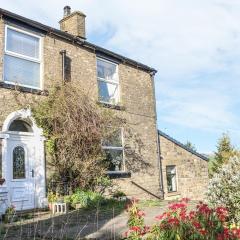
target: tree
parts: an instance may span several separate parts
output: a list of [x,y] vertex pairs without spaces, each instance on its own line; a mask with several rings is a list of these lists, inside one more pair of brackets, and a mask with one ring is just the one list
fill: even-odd
[[[213,207],[222,206],[227,208],[229,212],[230,216],[230,220],[238,224],[240,220],[240,159],[236,156],[231,158],[218,169],[218,172],[215,173],[210,181],[207,194],[208,200],[213,206]],[[226,136],[225,136],[224,140],[228,142]]]
[[48,155],[50,160],[48,162],[52,169],[52,177],[54,181],[67,184],[67,186],[71,186],[72,190],[76,188],[89,189],[93,190],[99,181],[99,179],[105,175],[108,164],[104,159],[104,154],[101,147],[101,141],[109,132],[109,125],[114,126],[114,119],[109,110],[103,110],[80,89],[71,83],[59,87],[54,87],[47,98],[33,107],[33,113],[37,123],[43,130],[47,141],[46,143]]
[[187,141],[185,145],[186,147],[194,151],[197,151],[196,146],[189,141]]
[[231,157],[240,155],[239,154],[239,153],[231,143],[231,140],[228,134],[227,133],[223,133],[222,137],[218,140],[217,150],[214,154],[214,157],[211,163],[210,171],[210,175],[213,175],[213,173],[218,172],[222,165],[227,163]]

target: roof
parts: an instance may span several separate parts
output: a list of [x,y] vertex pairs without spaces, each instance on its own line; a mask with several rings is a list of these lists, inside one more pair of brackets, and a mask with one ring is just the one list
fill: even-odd
[[204,155],[197,152],[188,147],[184,144],[171,137],[165,133],[160,130],[158,130],[158,134],[163,137],[174,143],[180,147],[193,154],[202,159],[206,161],[209,161],[209,159],[205,156]]
[[94,50],[96,53],[103,54],[133,66],[150,73],[154,74],[158,71],[153,68],[126,57],[123,56],[91,43],[81,38],[55,28],[45,25],[41,23],[24,17],[11,12],[4,9],[0,8],[0,18],[6,18],[11,20],[11,19],[16,21],[22,23],[39,30],[46,33],[51,33],[51,34],[75,44]]

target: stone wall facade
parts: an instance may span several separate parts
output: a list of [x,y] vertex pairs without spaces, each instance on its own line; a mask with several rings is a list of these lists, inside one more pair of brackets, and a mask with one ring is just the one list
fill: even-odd
[[[154,196],[160,196],[160,191],[157,148],[157,133],[154,90],[154,84],[151,73],[126,63],[120,62],[118,66],[119,70],[120,92],[121,104],[122,108],[119,110],[113,109],[116,115],[126,120],[126,127],[124,127],[124,143],[125,149],[124,153],[125,157],[126,170],[131,172],[131,177],[125,178],[119,178],[115,180],[120,190],[124,191],[127,195],[142,198],[150,198]],[[98,93],[96,64],[97,54],[93,49],[71,43],[53,35],[50,32],[46,34],[36,29],[28,27],[15,21],[7,21],[3,19],[0,23],[0,54],[1,58],[0,67],[0,132],[4,121],[10,113],[20,109],[22,104],[31,106],[32,101],[41,101],[41,99],[47,97],[40,94],[35,94],[30,92],[22,93],[13,89],[8,89],[3,83],[4,36],[5,32],[5,24],[19,28],[37,34],[42,37],[42,82],[43,90],[48,90],[51,86],[62,83],[62,57],[60,53],[62,50],[66,50],[66,54],[71,63],[71,80],[81,86],[83,91],[87,92],[90,97],[97,102],[98,100]]]
[[[163,181],[165,199],[180,198],[187,197],[193,200],[203,200],[205,197],[205,193],[207,189],[208,183],[208,164],[207,159],[199,154],[192,151],[187,150],[183,145],[170,137],[164,134],[159,134],[160,142],[161,159],[162,163]],[[176,168],[177,191],[169,193],[167,186],[166,166],[175,166]]]

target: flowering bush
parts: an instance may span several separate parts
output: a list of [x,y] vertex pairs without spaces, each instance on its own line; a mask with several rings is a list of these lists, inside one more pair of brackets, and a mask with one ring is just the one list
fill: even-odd
[[189,199],[185,198],[175,203],[169,204],[167,211],[160,215],[156,216],[157,223],[151,227],[144,226],[144,213],[138,208],[136,200],[134,200],[128,209],[129,215],[129,219],[128,223],[129,229],[124,235],[125,239],[138,240],[142,239],[171,240],[189,240],[193,239],[198,240],[235,240],[240,239],[240,229],[235,227],[230,227],[228,223],[228,210],[223,207],[211,208],[206,204],[200,201],[194,210],[188,211],[188,205]]
[[212,179],[210,181],[208,190],[207,194],[208,200],[213,207],[219,206],[220,205],[228,208],[229,212],[229,216],[230,220],[234,223],[240,223],[240,158],[234,157],[229,159],[228,163],[223,165],[221,169],[219,169],[218,173],[214,174]]
[[131,204],[128,204],[126,208],[129,213],[129,218],[128,223],[129,229],[128,231],[124,233],[124,237],[130,240],[138,240],[142,239],[142,235],[143,236],[147,233],[149,229],[144,223],[144,219],[145,213],[141,210],[139,209],[138,204],[137,206],[138,200],[136,199],[132,199],[130,203]]

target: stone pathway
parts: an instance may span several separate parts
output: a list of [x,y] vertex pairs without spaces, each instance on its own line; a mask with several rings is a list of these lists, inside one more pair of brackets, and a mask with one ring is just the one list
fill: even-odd
[[[49,213],[40,215],[37,218],[7,225],[5,234],[0,234],[0,239],[9,240],[28,240],[33,239],[38,240],[42,239],[61,240],[98,239],[105,240],[115,240],[120,239],[122,235],[127,229],[127,225],[128,215],[126,211],[122,211],[113,209],[108,211],[84,210],[76,210],[64,215],[50,215]],[[160,207],[147,207],[143,208],[146,214],[145,221],[146,225],[151,225],[156,222],[155,217],[161,213],[166,209],[167,202]]]

